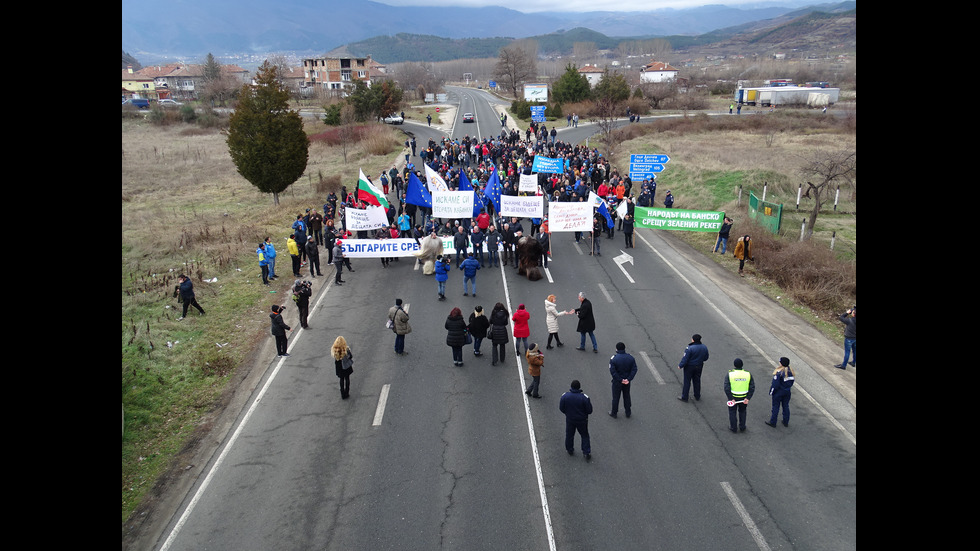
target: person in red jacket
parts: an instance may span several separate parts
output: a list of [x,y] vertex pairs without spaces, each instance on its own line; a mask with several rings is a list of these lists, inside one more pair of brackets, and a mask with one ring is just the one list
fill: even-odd
[[520,355],[520,345],[523,341],[525,348],[525,354],[528,350],[528,343],[527,339],[529,336],[529,323],[528,321],[530,317],[529,313],[525,308],[525,304],[520,304],[517,310],[512,317],[514,324],[513,334],[515,338],[515,349],[517,354]]

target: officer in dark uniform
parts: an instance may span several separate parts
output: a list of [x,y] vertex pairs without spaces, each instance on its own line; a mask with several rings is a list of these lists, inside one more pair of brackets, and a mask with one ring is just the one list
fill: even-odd
[[581,448],[586,460],[591,461],[591,447],[588,429],[588,416],[592,413],[593,409],[590,399],[582,390],[579,380],[572,380],[570,390],[563,394],[560,399],[559,410],[566,415],[566,430],[565,447],[569,455],[574,455],[574,436],[577,429],[581,437]]
[[[747,405],[755,390],[755,385],[750,373],[743,369],[743,361],[737,357],[734,361],[734,369],[729,371],[724,383],[724,391],[728,399],[730,430],[734,432],[746,430],[746,417]],[[738,428],[736,428],[736,412],[738,419]]]
[[701,394],[701,388],[700,381],[704,362],[708,360],[709,355],[708,350],[701,342],[701,335],[693,334],[691,343],[687,347],[678,367],[684,371],[684,379],[682,392],[681,396],[676,397],[682,401],[687,402],[689,398],[689,392],[693,382],[694,400],[700,400]]
[[630,395],[631,383],[637,372],[637,365],[634,357],[626,352],[624,343],[618,342],[616,346],[616,354],[610,358],[609,369],[612,379],[612,407],[609,414],[613,419],[617,417],[620,395],[622,395],[625,415],[628,419],[631,415],[631,399]]

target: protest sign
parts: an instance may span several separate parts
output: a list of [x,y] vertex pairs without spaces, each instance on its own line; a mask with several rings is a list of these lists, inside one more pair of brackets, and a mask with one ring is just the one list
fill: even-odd
[[500,216],[507,216],[537,218],[542,218],[544,210],[544,200],[543,196],[512,196],[502,195],[501,200]]
[[663,208],[634,207],[635,228],[648,228],[670,230],[712,232],[716,232],[720,230],[723,222],[724,212],[688,210],[681,209]]
[[593,207],[587,202],[563,202],[553,201],[549,203],[548,217],[550,232],[575,231],[592,231],[593,227],[592,223]]
[[473,191],[444,191],[432,193],[432,217],[439,218],[472,218],[473,215],[474,195]]
[[536,174],[521,174],[520,177],[518,189],[519,192],[525,192],[536,193],[538,190],[538,179]]
[[373,230],[389,226],[385,209],[378,207],[370,207],[366,209],[359,209],[347,208],[345,217],[346,223],[346,228],[352,231]]

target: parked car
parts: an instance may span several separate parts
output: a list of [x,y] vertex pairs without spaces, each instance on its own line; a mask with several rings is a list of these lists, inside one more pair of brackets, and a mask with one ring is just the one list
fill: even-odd
[[393,113],[383,118],[384,123],[389,124],[403,124],[404,120],[403,117],[396,113]]
[[178,102],[172,99],[160,99],[158,102],[159,105],[164,106],[182,106],[183,104],[182,102]]
[[140,109],[149,109],[149,102],[147,99],[133,98],[131,99],[127,99],[122,102],[122,106],[124,107],[128,105],[133,106]]
[[465,123],[470,122],[474,122],[474,115],[471,113],[464,113],[463,118],[463,122]]

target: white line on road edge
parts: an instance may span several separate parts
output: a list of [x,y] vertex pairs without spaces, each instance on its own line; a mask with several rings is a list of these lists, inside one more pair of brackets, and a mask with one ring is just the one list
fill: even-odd
[[[546,492],[543,479],[543,474],[539,455],[527,395],[523,394],[525,380],[523,376],[523,367],[519,356],[515,353],[517,363],[521,394],[523,399],[533,458],[542,506],[547,538],[550,551],[556,551],[556,546]],[[500,264],[507,308],[510,312],[511,305],[504,264]]]
[[549,282],[550,283],[554,283],[554,281],[548,268],[544,267],[543,269],[546,275]]
[[[643,236],[639,231],[634,233],[668,266],[702,298],[704,302],[717,312],[731,327],[763,357],[770,356],[764,351],[753,341],[729,318],[714,304],[689,280],[672,264],[648,241]],[[856,445],[856,438],[838,421],[805,390],[797,382],[793,387],[802,393],[833,425],[839,429],[852,444]]]
[[664,385],[665,383],[664,379],[663,379],[655,368],[646,351],[641,351],[640,354],[644,360],[659,385]]
[[[218,469],[237,440],[245,426],[275,379],[287,358],[281,357],[277,363],[275,368],[236,428],[228,442],[211,468],[161,548],[161,551],[167,551],[173,543],[185,523],[204,494]],[[306,332],[302,331],[293,338],[293,342],[288,346],[287,351],[291,350]],[[326,289],[321,295],[317,302],[317,308],[332,286],[332,280]]]
[[381,390],[376,411],[372,425],[375,426],[380,426],[383,417],[390,388],[390,384],[384,384]]
[[753,538],[761,551],[769,551],[770,548],[762,535],[736,495],[728,482],[720,482],[722,488],[726,493],[750,534]]
[[602,283],[598,283],[598,286],[600,290],[603,294],[609,303],[613,303],[615,301],[614,300],[606,289],[604,285]]

